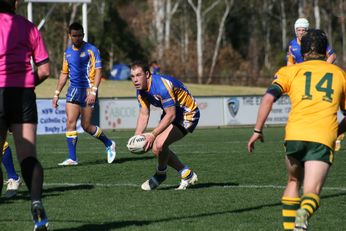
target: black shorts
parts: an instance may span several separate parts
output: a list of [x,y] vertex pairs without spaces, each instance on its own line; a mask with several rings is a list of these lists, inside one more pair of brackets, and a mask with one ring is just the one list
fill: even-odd
[[0,129],[5,129],[9,128],[11,124],[15,124],[30,123],[37,124],[38,119],[37,114],[36,96],[33,88],[0,88]]
[[188,133],[187,129],[186,129],[181,125],[179,123],[173,122],[172,124],[178,128],[183,134],[184,136]]

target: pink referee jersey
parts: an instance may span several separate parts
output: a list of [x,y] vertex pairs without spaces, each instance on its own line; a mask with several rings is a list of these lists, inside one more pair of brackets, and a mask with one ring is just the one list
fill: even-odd
[[23,17],[18,15],[7,13],[0,13],[0,20],[1,24],[0,29],[0,87],[11,87],[30,88],[35,87],[34,75],[30,61],[32,57],[35,64],[39,64],[48,60],[48,53],[42,37],[36,27],[29,21]]

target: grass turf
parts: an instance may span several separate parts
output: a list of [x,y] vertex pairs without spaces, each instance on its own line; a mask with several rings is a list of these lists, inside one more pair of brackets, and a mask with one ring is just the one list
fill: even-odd
[[[173,170],[169,168],[167,181],[155,191],[143,192],[140,188],[141,183],[154,173],[156,160],[151,153],[140,155],[129,154],[125,146],[128,139],[134,131],[104,131],[111,138],[116,139],[118,146],[118,154],[117,163],[107,164],[103,144],[87,134],[80,134],[77,149],[80,165],[72,167],[60,167],[56,165],[68,156],[64,135],[52,135],[38,136],[38,153],[45,170],[44,193],[43,201],[47,211],[52,230],[92,231],[97,230],[269,230],[282,230],[281,221],[281,207],[280,200],[286,180],[286,172],[283,160],[283,150],[282,145],[283,127],[265,128],[265,143],[257,143],[254,154],[249,154],[246,149],[247,141],[252,132],[252,128],[222,128],[198,129],[192,134],[171,146],[182,161],[194,169],[200,178],[198,184],[185,191],[175,191],[174,188],[178,186],[180,176]],[[321,207],[310,221],[310,230],[344,230],[346,199],[346,162],[345,149],[337,154],[321,196]],[[2,231],[31,230],[33,225],[29,211],[30,206],[29,197],[26,187],[22,186],[17,197],[10,200],[1,200],[1,209],[0,226]],[[10,136],[9,141],[12,146],[13,142]]]

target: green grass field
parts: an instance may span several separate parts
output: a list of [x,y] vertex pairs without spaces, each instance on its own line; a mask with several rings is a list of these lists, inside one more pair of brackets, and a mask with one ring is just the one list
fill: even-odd
[[[264,129],[266,142],[257,144],[255,153],[249,155],[246,150],[247,140],[252,133],[252,128],[222,128],[199,129],[171,147],[184,162],[195,170],[199,178],[198,184],[185,191],[174,191],[179,182],[178,174],[170,168],[168,178],[158,190],[144,193],[140,188],[141,183],[154,173],[156,160],[150,152],[141,156],[128,153],[125,144],[134,131],[105,131],[108,136],[118,141],[118,158],[116,164],[107,164],[103,145],[89,135],[80,134],[78,144],[78,154],[80,165],[73,167],[58,167],[57,163],[65,159],[67,150],[64,135],[54,135],[38,136],[38,153],[45,170],[44,202],[50,221],[51,229],[56,231],[135,230],[251,230],[281,230],[281,207],[280,200],[286,180],[286,172],[283,160],[283,150],[282,146],[283,128],[277,127]],[[321,196],[322,202],[319,210],[310,221],[310,230],[346,230],[346,155],[345,149],[338,152]],[[28,191],[22,186],[18,196],[11,200],[1,200],[0,231],[32,230],[32,223],[29,211],[30,205]]]

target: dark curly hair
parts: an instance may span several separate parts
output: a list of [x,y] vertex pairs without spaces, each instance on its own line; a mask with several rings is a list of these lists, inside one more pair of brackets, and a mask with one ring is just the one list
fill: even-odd
[[325,59],[326,55],[326,51],[328,44],[328,39],[324,31],[317,29],[309,29],[306,34],[302,37],[301,42],[301,53],[305,60],[306,59]]

